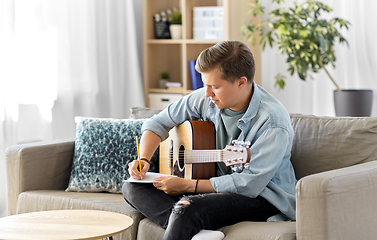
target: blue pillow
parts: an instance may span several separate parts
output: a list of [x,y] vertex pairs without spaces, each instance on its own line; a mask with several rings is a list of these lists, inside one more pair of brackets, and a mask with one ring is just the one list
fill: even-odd
[[[126,119],[94,118],[76,117],[76,136],[73,162],[69,184],[66,191],[103,192],[108,192],[121,193],[123,181],[130,177],[128,171],[128,163],[132,161],[138,157],[137,153],[136,136],[140,139],[141,133],[141,126],[146,119]],[[151,159],[150,171],[158,172],[158,149]]]

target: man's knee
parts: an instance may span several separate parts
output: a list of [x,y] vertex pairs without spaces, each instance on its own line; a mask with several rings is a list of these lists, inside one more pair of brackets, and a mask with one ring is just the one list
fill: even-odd
[[187,208],[191,205],[192,200],[190,198],[186,197],[182,197],[174,206],[172,212],[176,214],[183,214]]
[[124,198],[128,198],[127,199],[132,196],[135,191],[136,191],[135,188],[135,184],[129,183],[130,182],[125,182],[122,187],[122,191]]
[[194,215],[199,213],[198,210],[200,210],[203,206],[203,204],[206,204],[204,197],[208,194],[198,194],[200,195],[195,195],[183,196],[174,206],[172,212],[173,213],[181,215],[183,214],[188,215],[194,214]]

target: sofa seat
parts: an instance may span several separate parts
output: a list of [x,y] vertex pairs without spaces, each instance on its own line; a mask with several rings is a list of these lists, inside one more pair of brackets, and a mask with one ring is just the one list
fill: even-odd
[[[292,221],[293,222],[242,222],[229,226],[220,229],[225,235],[224,240],[264,240],[268,239],[275,240],[296,240],[296,222]],[[153,222],[146,218],[141,220],[138,233],[137,240],[162,239],[164,233],[163,229]]]
[[222,228],[221,231],[223,231],[226,236],[223,240],[249,240],[247,239],[264,240],[296,240],[296,221],[291,221],[289,222],[242,222],[229,226]]
[[122,194],[106,193],[95,193],[73,192],[66,192],[63,190],[35,190],[31,191],[26,191],[21,193],[18,199],[17,214],[30,212],[54,210],[74,209],[97,210],[110,211],[125,214],[133,219],[134,223],[130,228],[119,234],[114,236],[114,239],[136,239],[138,224],[144,216],[128,204],[123,198]]

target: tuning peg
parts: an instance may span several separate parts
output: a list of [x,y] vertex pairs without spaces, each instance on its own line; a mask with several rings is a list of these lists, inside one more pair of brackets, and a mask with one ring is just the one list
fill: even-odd
[[251,146],[251,142],[249,141],[236,140],[232,140],[232,145],[237,146],[245,147],[249,148]]
[[244,167],[243,167],[241,163],[238,167],[239,170],[242,171]]
[[246,163],[244,166],[244,167],[246,170],[250,170],[250,166],[249,163]]
[[245,142],[241,140],[232,140],[232,144],[235,146],[239,146],[244,147],[245,146]]
[[238,170],[237,166],[234,166],[230,168],[235,172],[237,172],[237,168]]

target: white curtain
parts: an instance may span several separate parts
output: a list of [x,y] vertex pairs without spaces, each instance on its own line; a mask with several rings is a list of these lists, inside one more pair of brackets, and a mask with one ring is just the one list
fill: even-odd
[[[375,11],[377,8],[377,1],[373,0],[354,1],[338,0],[327,0],[322,2],[333,8],[333,12],[327,17],[339,17],[348,20],[351,24],[349,30],[342,29],[342,33],[349,43],[349,48],[344,44],[336,46],[336,68],[328,67],[329,71],[342,89],[372,89],[374,92],[374,99],[372,109],[372,116],[377,116],[377,33],[373,27],[377,22],[377,15]],[[271,49],[268,45],[262,55],[262,60],[261,64],[262,72],[262,85],[283,103],[290,113],[294,113],[311,114],[323,116],[335,116],[333,100],[333,91],[336,89],[324,71],[312,75],[315,79],[308,78],[306,82],[299,79],[296,75],[291,76],[287,70],[286,58],[279,54],[277,48]],[[282,73],[287,77],[286,82],[286,86],[284,90],[280,90],[274,86],[275,82],[275,77],[277,73]],[[262,1],[266,13],[277,7],[270,1]],[[284,5],[288,7],[293,6],[293,0],[285,0]],[[301,3],[305,1],[295,1]]]
[[125,118],[129,117],[131,107],[144,105],[142,86],[142,49],[141,0],[0,0],[0,152],[0,217],[6,215],[6,177],[4,151],[9,146],[22,143],[75,137],[75,129],[74,116]]

